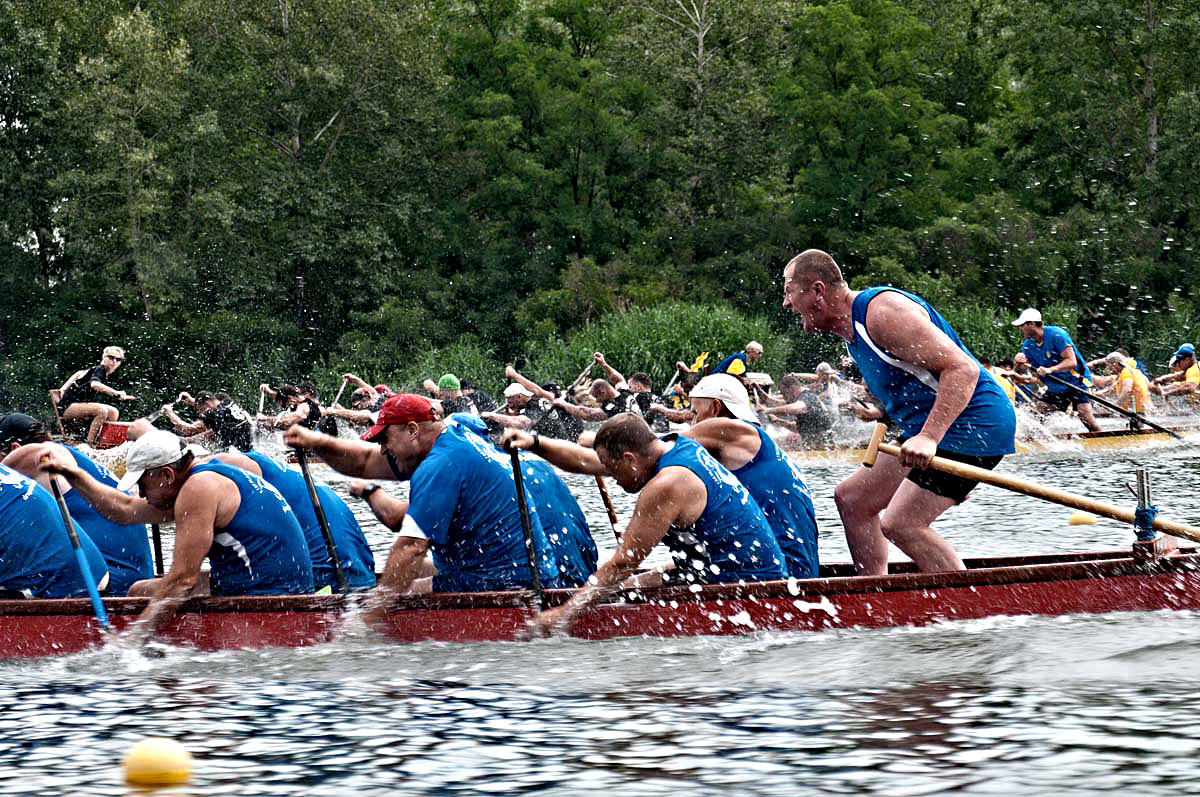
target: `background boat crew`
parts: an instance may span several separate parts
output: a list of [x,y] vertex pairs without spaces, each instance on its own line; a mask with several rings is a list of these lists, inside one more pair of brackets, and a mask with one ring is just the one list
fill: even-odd
[[459,379],[453,373],[448,373],[441,376],[436,384],[437,392],[437,397],[443,418],[456,413],[464,413],[478,416],[479,410],[471,399],[463,393]]
[[[611,474],[625,491],[639,494],[632,518],[615,553],[599,567],[588,585],[576,591],[565,604],[540,613],[534,625],[539,632],[567,628],[574,616],[624,582],[630,587],[678,583],[723,583],[772,580],[784,577],[784,557],[770,525],[743,485],[695,441],[673,434],[658,438],[639,415],[623,413],[601,424],[591,450],[565,441],[544,439],[523,431],[508,430],[504,441],[537,454],[563,470],[594,475]],[[627,581],[658,542],[665,542],[675,561],[669,566],[655,568]]]
[[310,396],[302,396],[297,386],[285,383],[272,391],[275,401],[283,409],[277,416],[258,415],[257,420],[272,428],[279,429],[286,429],[296,424],[315,430],[320,422],[321,410],[315,399]]
[[[406,503],[376,490],[362,491],[378,518],[398,533],[378,584],[368,601],[367,622],[378,622],[395,597],[412,592],[523,589],[531,585],[511,462],[477,433],[453,421],[439,418],[429,398],[410,393],[390,397],[381,410],[378,422],[357,441],[332,438],[295,425],[284,433],[286,444],[314,449],[336,471],[362,479],[410,480],[410,498]],[[535,504],[528,506],[536,550],[549,550]],[[553,584],[557,572],[549,559],[539,559],[539,574],[546,584]],[[425,558],[432,553],[432,569]]]
[[369,426],[374,424],[379,411],[387,397],[377,392],[369,386],[356,388],[351,395],[349,408],[338,406],[323,408],[323,414],[344,420],[353,425],[362,426]]
[[762,344],[755,341],[750,341],[746,345],[744,350],[727,356],[711,369],[710,374],[727,373],[743,380],[746,373],[750,370],[750,366],[757,362],[763,354]]
[[480,413],[495,411],[499,406],[495,399],[490,395],[480,390],[472,380],[468,378],[461,378],[460,383],[463,395],[471,399]]
[[[154,562],[146,526],[138,523],[124,524],[117,523],[97,513],[70,484],[60,484],[72,520],[85,531],[102,556],[109,574],[108,592],[116,596],[125,596],[134,582],[154,577]],[[0,420],[0,456],[6,466],[36,481],[46,490],[50,490],[49,475],[40,469],[39,462],[49,446],[68,452],[78,466],[99,482],[115,488],[119,480],[109,470],[74,447],[52,442],[49,433],[40,422],[22,413],[11,413]],[[61,521],[50,528],[61,528]]]
[[787,575],[796,579],[817,577],[819,563],[816,516],[811,494],[800,469],[763,430],[743,384],[730,374],[713,374],[701,380],[690,393],[697,420],[683,435],[699,443],[743,484],[762,511],[772,529],[784,555]]
[[1109,375],[1102,377],[1096,377],[1096,386],[1102,388],[1099,393],[1112,393],[1118,405],[1140,414],[1150,413],[1154,409],[1150,394],[1149,381],[1143,372],[1138,368],[1134,359],[1115,350],[1101,360]]
[[1037,409],[1045,414],[1054,411],[1066,412],[1073,405],[1080,420],[1090,431],[1099,431],[1100,427],[1096,420],[1086,391],[1093,383],[1091,372],[1066,330],[1058,326],[1044,325],[1040,311],[1030,307],[1011,323],[1019,328],[1024,338],[1021,350],[1039,377],[1050,375],[1075,387],[1070,387],[1051,380],[1043,380],[1045,386],[1037,401]]
[[925,300],[890,287],[851,291],[832,256],[813,248],[794,257],[784,268],[784,307],[801,317],[805,332],[829,331],[844,338],[866,384],[903,432],[899,458],[883,457],[871,468],[862,467],[836,487],[835,496],[857,572],[876,576],[887,572],[888,540],[897,545],[924,571],[963,570],[962,561],[949,543],[929,527],[948,508],[964,500],[976,483],[926,468],[936,454],[991,469],[1014,450],[1015,418],[1013,407],[991,375],[985,372],[941,316]]
[[1156,378],[1153,382],[1154,387],[1159,394],[1165,397],[1184,396],[1194,403],[1200,403],[1200,368],[1197,364],[1194,345],[1190,343],[1182,343],[1172,357],[1169,366],[1171,372]]
[[787,374],[780,381],[781,399],[770,397],[763,403],[769,403],[761,411],[770,420],[799,435],[802,443],[813,444],[828,442],[835,417],[817,392],[807,387],[796,374]]
[[641,416],[640,407],[633,392],[625,385],[619,389],[605,379],[595,379],[591,384],[588,393],[598,406],[590,407],[570,403],[564,398],[556,399],[553,405],[575,417],[584,420],[602,421],[623,413],[632,413]]
[[[49,491],[28,477],[0,463],[0,589],[30,598],[71,598],[86,597],[88,593],[71,543],[55,500]],[[84,530],[76,522],[75,529],[98,590],[105,591],[109,578],[106,563],[97,547]]]
[[506,387],[503,394],[506,402],[504,410],[499,412],[486,413],[481,416],[494,432],[503,428],[527,429],[552,438],[577,440],[583,428],[580,421],[556,407],[548,397],[555,394],[535,384],[532,390],[522,381],[512,383]]
[[129,394],[108,384],[109,379],[124,361],[125,353],[121,347],[110,346],[103,349],[101,364],[77,371],[54,393],[59,414],[64,421],[81,420],[89,422],[86,438],[88,445],[94,446],[104,423],[118,420],[120,412],[117,408],[97,401],[98,396],[106,396],[127,401],[137,400],[137,396]]
[[182,419],[169,403],[161,408],[179,434],[189,437],[189,442],[203,443],[218,440],[221,446],[245,452],[253,448],[253,420],[250,414],[235,403],[229,393],[200,391],[194,398],[186,392],[179,393],[178,400],[194,408],[198,416],[198,420],[191,422]]
[[[100,483],[79,467],[66,452],[51,451],[39,462],[43,470],[64,476],[101,515],[120,523],[176,523],[172,566],[164,577],[135,583],[128,594],[152,598],[131,632],[136,639],[152,634],[173,616],[187,596],[208,593],[226,595],[309,594],[314,590],[309,551],[295,514],[277,490],[258,476],[213,459],[198,461],[198,452],[172,433],[156,429],[146,432],[131,444],[126,459],[126,473],[115,488]],[[138,486],[141,498],[122,491]],[[211,565],[207,575],[200,569],[206,557]]]

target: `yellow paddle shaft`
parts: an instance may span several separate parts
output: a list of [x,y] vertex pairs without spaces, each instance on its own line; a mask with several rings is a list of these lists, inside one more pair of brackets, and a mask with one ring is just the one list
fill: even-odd
[[[1035,483],[1009,475],[935,456],[929,467],[963,478],[998,487],[1074,508],[1088,511],[1130,524],[1134,523],[1134,510],[1125,508]],[[881,442],[887,426],[878,423],[863,461],[864,466],[873,467],[879,452],[898,457],[900,453],[900,446]],[[1157,517],[1153,523],[1153,529],[1200,543],[1200,529]]]

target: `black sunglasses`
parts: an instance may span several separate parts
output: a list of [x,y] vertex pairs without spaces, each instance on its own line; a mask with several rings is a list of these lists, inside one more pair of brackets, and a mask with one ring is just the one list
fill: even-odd
[[119,357],[111,355],[105,355],[105,357],[116,362],[123,362],[124,357]]

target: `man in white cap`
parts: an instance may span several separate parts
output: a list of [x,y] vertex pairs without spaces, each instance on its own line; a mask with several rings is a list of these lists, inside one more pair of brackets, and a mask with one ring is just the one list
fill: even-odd
[[[40,462],[43,471],[63,476],[100,514],[118,523],[176,523],[173,563],[164,577],[137,582],[129,590],[130,596],[148,596],[152,599],[138,619],[139,635],[149,636],[172,617],[189,595],[209,593],[230,595],[310,594],[314,586],[309,550],[299,523],[280,493],[260,477],[214,459],[198,459],[196,450],[168,431],[150,430],[131,444],[126,457],[126,472],[115,488],[100,483],[83,470],[67,452],[50,449]],[[207,556],[211,571],[202,574],[201,566]],[[142,498],[127,493],[137,485]]]
[[1088,392],[1093,383],[1092,374],[1066,330],[1058,326],[1044,325],[1041,313],[1033,308],[1027,308],[1011,324],[1017,326],[1024,337],[1021,350],[1038,376],[1045,383],[1045,389],[1038,399],[1036,406],[1040,412],[1067,411],[1073,404],[1080,420],[1089,431],[1100,431],[1101,427],[1095,420]]
[[1013,453],[1016,422],[1013,406],[992,375],[986,372],[939,313],[922,298],[894,288],[879,286],[857,291],[850,289],[834,259],[826,252],[810,248],[791,259],[783,269],[784,307],[801,317],[805,332],[828,331],[843,338],[868,388],[903,432],[898,457],[883,457],[871,468],[863,467],[837,485],[835,496],[856,570],[865,576],[888,573],[889,540],[907,554],[922,571],[964,570],[963,562],[951,545],[931,528],[931,523],[950,507],[964,500],[977,483],[928,467],[935,456],[955,459],[983,468],[994,468],[1006,454]]
[[510,383],[503,392],[506,403],[504,410],[499,412],[483,413],[482,417],[493,431],[498,427],[521,429],[536,431],[541,435],[562,439],[576,439],[582,429],[581,424],[573,437],[562,414],[546,396],[552,394],[539,387],[538,392],[544,395],[537,395],[523,380]]
[[746,389],[738,379],[728,374],[712,374],[700,380],[690,393],[695,414],[695,425],[681,434],[698,442],[718,461],[738,478],[761,508],[784,554],[787,574],[795,578],[814,578],[818,573],[817,526],[811,494],[799,468],[761,427],[757,414],[750,404]]

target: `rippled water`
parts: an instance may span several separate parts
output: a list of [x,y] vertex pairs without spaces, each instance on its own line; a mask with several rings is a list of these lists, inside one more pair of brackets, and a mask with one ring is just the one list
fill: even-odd
[[[1053,618],[997,618],[916,629],[751,635],[737,638],[637,639],[460,645],[433,643],[403,646],[355,638],[308,649],[204,653],[174,649],[159,659],[112,649],[63,658],[0,663],[0,794],[127,794],[118,762],[131,743],[146,734],[176,737],[198,756],[192,785],[164,793],[201,795],[350,794],[576,794],[604,788],[613,794],[1043,794],[1050,795],[1195,793],[1199,734],[1194,707],[1200,697],[1200,619],[1190,611]],[[965,556],[1124,548],[1133,534],[1116,522],[1069,527],[1070,510],[983,486],[937,525]],[[1071,448],[1005,462],[1005,472],[1128,506],[1126,483],[1139,463],[1151,468],[1156,502],[1166,517],[1197,524],[1197,448],[1185,445],[1086,456]],[[806,465],[818,506],[824,560],[847,558],[831,497],[832,486],[854,466],[831,462]],[[594,480],[570,479],[603,546],[612,538]],[[369,536],[381,560],[391,536],[370,520]],[[609,482],[623,522],[633,503]]]

